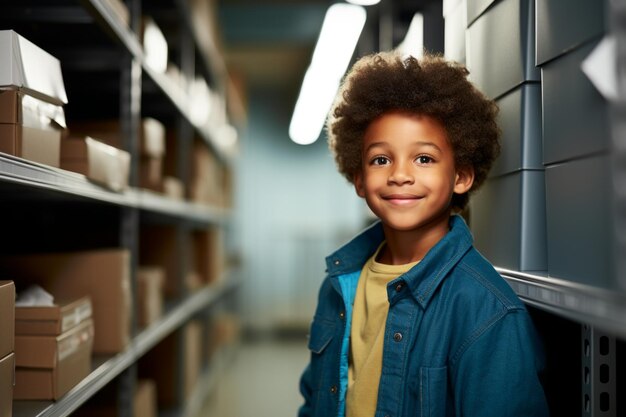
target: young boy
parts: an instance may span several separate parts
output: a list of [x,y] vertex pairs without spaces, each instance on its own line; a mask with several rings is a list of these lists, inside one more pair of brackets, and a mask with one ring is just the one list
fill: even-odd
[[472,246],[472,236],[461,216],[452,214],[466,207],[469,193],[481,186],[499,150],[496,105],[471,85],[465,68],[437,57],[403,58],[395,53],[381,53],[360,59],[347,75],[328,119],[329,142],[340,172],[349,180],[380,221],[327,258],[328,275],[321,286],[317,308],[310,331],[311,360],[301,379],[301,388],[305,401],[299,412],[299,417],[402,417],[406,416],[539,417],[548,415],[545,397],[538,375],[543,366],[541,347],[524,305],[495,270]]

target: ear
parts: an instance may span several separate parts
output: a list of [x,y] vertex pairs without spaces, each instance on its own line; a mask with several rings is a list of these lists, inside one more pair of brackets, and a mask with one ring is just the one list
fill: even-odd
[[471,189],[474,179],[474,172],[473,167],[466,167],[457,169],[455,177],[454,193],[459,194],[463,194],[467,192]]
[[362,172],[359,170],[354,174],[353,178],[353,182],[357,195],[362,198],[365,198],[365,192]]

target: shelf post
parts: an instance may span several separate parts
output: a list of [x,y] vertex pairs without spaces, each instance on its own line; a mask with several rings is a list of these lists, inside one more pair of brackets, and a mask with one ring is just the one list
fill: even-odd
[[613,257],[615,265],[614,272],[618,286],[626,292],[626,259],[623,255],[626,251],[626,3],[619,1],[608,1],[611,31],[616,41],[616,68],[618,99],[612,103],[611,109],[612,125],[612,145],[611,154],[613,213],[614,222],[613,233]]
[[617,416],[616,379],[616,342],[615,337],[602,332],[596,328],[588,325],[582,325],[582,344],[582,417],[613,417]]
[[[121,64],[120,83],[120,123],[124,149],[130,153],[129,185],[134,187],[138,185],[139,162],[139,130],[141,115],[141,83],[142,73],[141,64],[131,52],[126,51]],[[139,263],[139,213],[137,208],[124,206],[121,210],[120,238],[122,247],[130,251],[130,289],[132,302],[130,331],[133,338],[138,333],[137,316],[137,271]],[[136,387],[137,373],[137,364],[134,363],[118,376],[118,416],[123,417],[133,417],[133,398]],[[130,29],[137,34],[141,29],[141,0],[126,0],[126,4],[130,12]]]

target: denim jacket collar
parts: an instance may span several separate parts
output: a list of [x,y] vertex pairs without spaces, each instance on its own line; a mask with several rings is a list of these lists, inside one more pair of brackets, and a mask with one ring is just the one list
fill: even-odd
[[[393,282],[404,279],[413,296],[422,307],[426,307],[435,290],[448,273],[473,245],[473,238],[464,220],[458,214],[450,217],[450,230],[426,255],[415,267]],[[351,241],[326,258],[327,269],[329,276],[335,276],[353,272],[360,270],[365,263],[374,253],[384,238],[382,223],[378,221],[360,234]]]

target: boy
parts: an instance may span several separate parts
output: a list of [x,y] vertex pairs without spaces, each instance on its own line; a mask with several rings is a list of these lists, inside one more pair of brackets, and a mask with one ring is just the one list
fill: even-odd
[[393,53],[380,53],[360,59],[347,75],[328,119],[329,142],[340,172],[349,180],[380,221],[327,258],[328,274],[320,289],[318,305],[310,330],[311,361],[301,378],[301,391],[306,401],[299,411],[299,417],[499,416],[548,416],[547,405],[538,374],[542,367],[542,350],[524,305],[494,269],[473,247],[471,234],[460,216],[452,214],[465,208],[469,194],[481,185],[499,151],[496,105],[471,85],[466,68],[429,55],[418,61]]

